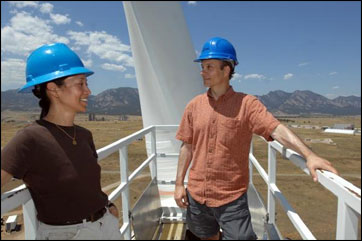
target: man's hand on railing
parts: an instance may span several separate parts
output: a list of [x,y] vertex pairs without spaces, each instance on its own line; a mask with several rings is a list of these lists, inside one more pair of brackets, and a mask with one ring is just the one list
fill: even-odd
[[316,170],[321,169],[329,171],[334,173],[338,176],[337,170],[333,167],[331,163],[325,159],[320,157],[313,152],[297,135],[288,128],[282,124],[279,124],[274,130],[271,135],[273,139],[281,143],[282,145],[295,151],[301,155],[307,160],[306,164],[312,176],[314,182],[317,182],[317,177]]
[[319,169],[326,170],[331,172],[337,175],[339,175],[337,171],[332,165],[330,162],[323,158],[313,153],[312,153],[307,157],[306,158],[307,162],[306,164],[310,172],[314,182],[317,182],[317,175],[316,170]]

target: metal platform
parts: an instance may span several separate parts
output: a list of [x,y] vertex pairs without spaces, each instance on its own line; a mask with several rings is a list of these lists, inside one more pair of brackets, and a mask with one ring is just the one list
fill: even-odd
[[[140,197],[139,199],[130,213],[130,218],[134,236],[136,240],[150,239],[151,236],[154,239],[185,239],[186,229],[187,231],[186,218],[186,209],[181,209],[175,203],[173,195],[175,186],[171,183],[165,183],[165,181],[157,181],[153,179]],[[250,184],[248,190],[248,202],[251,215],[253,228],[259,239],[283,239],[275,226],[271,224],[267,224],[267,212],[263,200],[253,184]]]

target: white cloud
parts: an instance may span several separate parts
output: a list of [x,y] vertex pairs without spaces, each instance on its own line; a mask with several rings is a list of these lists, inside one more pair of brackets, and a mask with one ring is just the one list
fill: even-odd
[[330,72],[329,75],[333,75],[337,74],[337,72]]
[[35,1],[8,1],[8,2],[10,5],[11,6],[18,8],[33,7],[37,7],[38,5],[39,4]]
[[264,75],[258,74],[251,74],[244,76],[244,79],[257,79],[262,80],[266,78]]
[[193,5],[193,6],[197,5],[197,1],[188,1],[187,4],[189,5]]
[[47,14],[48,13],[51,19],[54,23],[58,25],[63,24],[67,24],[71,22],[71,19],[67,16],[69,15],[55,14],[53,12],[54,5],[53,5],[49,3],[45,3],[40,5],[40,12]]
[[[82,58],[82,61],[84,65],[84,66],[89,68],[92,67],[93,63],[92,59],[84,60]],[[72,49],[76,51],[74,48]]]
[[76,24],[81,27],[83,26],[83,23],[79,21],[76,21]]
[[120,65],[113,64],[107,63],[103,63],[101,67],[106,70],[110,70],[123,72],[127,69],[124,66]]
[[309,62],[302,62],[304,63],[299,63],[298,66],[300,67],[304,66],[309,65]]
[[79,46],[83,46],[85,45],[87,46],[91,44],[91,41],[89,35],[91,34],[88,32],[80,32],[68,31],[67,34],[68,35],[70,36],[70,39],[75,40],[75,44]]
[[43,13],[48,13],[50,14],[53,10],[54,6],[52,4],[48,3],[43,3],[45,4],[41,4],[40,7],[40,11]]
[[54,14],[50,14],[50,18],[52,19],[54,23],[58,25],[63,24],[67,24],[71,22],[71,20],[72,19],[68,18],[68,15]]
[[241,80],[243,76],[243,75],[240,74],[235,72],[233,76],[232,81],[236,81],[241,82]]
[[288,73],[284,75],[283,79],[286,80],[292,78],[294,75],[292,73]]
[[122,44],[122,43],[117,37],[110,35],[103,31],[101,32],[80,32],[68,31],[67,35],[69,35],[71,39],[75,41],[75,45],[82,46],[86,46],[88,54],[94,54],[98,56],[102,59],[109,60],[109,61],[121,63],[128,67],[134,67],[133,59],[130,55],[131,49],[129,45]]
[[18,88],[25,84],[26,83],[25,74],[25,68],[26,64],[25,64],[24,60],[20,59],[10,58],[1,61],[1,80],[2,85],[4,84],[8,88]]
[[333,89],[339,89],[341,87],[337,86],[334,86]]
[[128,79],[132,79],[136,77],[134,74],[125,74],[125,78]]
[[44,44],[55,42],[60,42],[69,43],[69,40],[67,38],[54,34],[51,26],[43,19],[36,16],[32,16],[26,12],[20,12],[13,16],[10,21],[10,25],[1,28],[1,53],[7,52],[24,56],[28,56],[29,53],[38,47]]

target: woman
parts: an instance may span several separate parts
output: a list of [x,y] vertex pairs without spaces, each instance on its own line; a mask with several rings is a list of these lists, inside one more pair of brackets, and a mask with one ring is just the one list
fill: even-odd
[[102,192],[100,184],[100,167],[97,162],[97,156],[91,132],[84,128],[73,124],[76,113],[86,111],[88,97],[91,93],[87,84],[87,76],[94,73],[85,68],[81,60],[69,47],[62,43],[56,43],[39,47],[28,57],[26,71],[26,85],[21,88],[19,92],[26,92],[32,89],[34,95],[40,99],[39,104],[42,110],[39,120],[19,131],[16,135],[4,148],[1,153],[1,186],[5,184],[13,177],[23,180],[30,192],[38,214],[39,226],[37,232],[37,239],[121,239],[118,221],[118,210],[113,204],[108,202],[108,196]]

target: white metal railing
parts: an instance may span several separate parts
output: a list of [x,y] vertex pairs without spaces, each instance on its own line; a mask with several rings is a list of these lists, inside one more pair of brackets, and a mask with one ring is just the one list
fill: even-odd
[[[129,194],[129,184],[136,176],[140,174],[143,169],[149,164],[151,175],[152,181],[157,175],[157,167],[156,161],[157,157],[156,148],[156,126],[150,126],[150,127],[143,129],[102,148],[97,150],[98,156],[98,161],[103,159],[117,151],[119,151],[120,170],[121,178],[121,182],[119,186],[109,195],[109,200],[112,201],[116,200],[122,194],[122,202],[123,224],[120,230],[123,237],[127,240],[131,240],[131,233],[129,215],[130,211]],[[149,157],[135,170],[128,176],[128,145],[132,143],[142,137],[143,137],[151,132],[151,149],[152,151]]]
[[[129,183],[149,164],[152,179],[157,177],[156,129],[168,130],[175,130],[175,125],[170,126],[152,126],[148,127],[97,150],[99,161],[116,152],[119,151],[120,168],[121,176],[121,183],[109,196],[109,200],[113,201],[122,195],[123,224],[120,230],[125,239],[131,239],[129,213],[130,209],[129,200]],[[268,142],[268,175],[264,170],[254,156],[252,145],[249,155],[249,163],[250,167],[254,166],[268,186],[268,200],[267,209],[269,216],[268,222],[275,225],[275,198],[279,201],[290,220],[303,239],[315,239],[315,237],[304,223],[300,217],[290,205],[276,184],[276,151],[280,152],[284,157],[290,160],[297,166],[301,168],[306,174],[310,174],[306,166],[306,161],[300,155],[293,151],[284,147],[276,141]],[[357,239],[358,233],[358,219],[361,214],[361,190],[337,175],[327,171],[317,171],[318,181],[326,188],[338,197],[338,209],[337,220],[336,239]],[[1,215],[16,208],[20,205],[23,205],[23,209],[25,233],[25,239],[35,239],[36,227],[37,225],[36,212],[30,195],[24,184],[19,187],[3,194],[1,198]],[[128,176],[128,145],[151,132],[151,153],[147,159],[132,173]],[[250,182],[252,182],[252,168],[250,168]]]
[[[277,141],[268,142],[268,175],[264,170],[254,156],[252,145],[249,153],[250,177],[250,182],[252,182],[252,164],[254,166],[268,186],[268,196],[267,211],[269,215],[269,223],[275,224],[275,199],[278,199],[288,217],[303,239],[316,239],[300,217],[290,205],[282,193],[278,188],[276,184],[276,152],[281,153],[283,157],[288,159],[301,169],[307,174],[311,175],[306,165],[306,160],[296,152],[283,146]],[[328,171],[323,171],[317,170],[318,182],[338,197],[337,225],[336,232],[336,239],[351,239],[356,240],[358,237],[358,220],[361,215],[361,189],[355,186],[349,182],[337,175]]]

